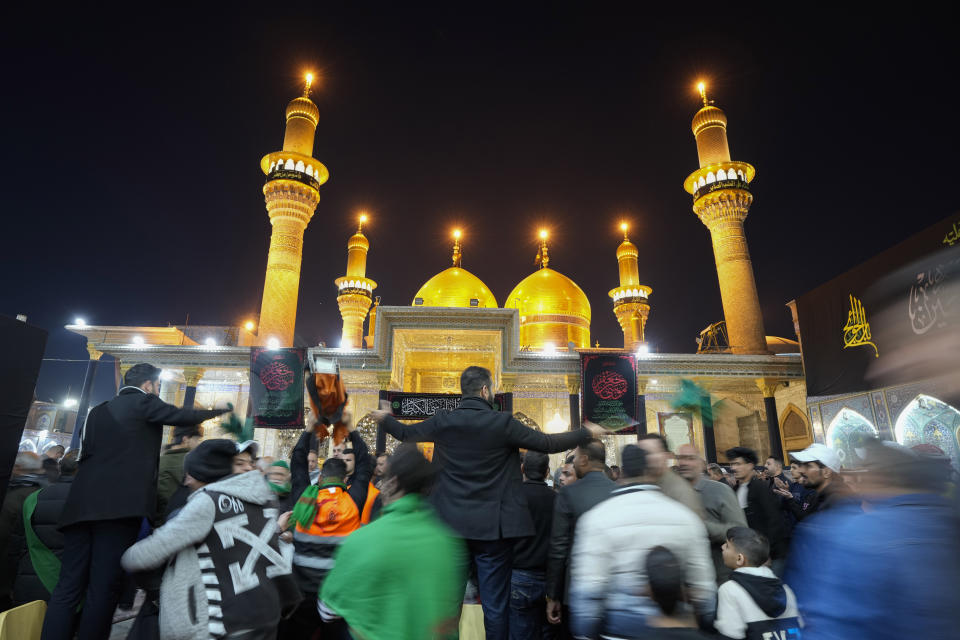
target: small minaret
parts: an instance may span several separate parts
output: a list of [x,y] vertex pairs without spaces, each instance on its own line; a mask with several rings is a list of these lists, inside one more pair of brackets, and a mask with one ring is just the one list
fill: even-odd
[[348,259],[346,275],[335,280],[338,291],[337,301],[343,321],[341,347],[348,349],[364,349],[363,326],[372,302],[372,293],[378,284],[366,277],[366,263],[369,243],[363,232],[363,224],[369,219],[365,213],[360,213],[357,232],[348,240]]
[[261,169],[267,176],[263,191],[272,229],[257,338],[259,345],[287,347],[292,346],[296,318],[304,232],[314,213],[319,200],[319,187],[330,177],[327,168],[312,156],[315,132],[319,119],[319,111],[309,97],[313,78],[313,74],[307,74],[303,95],[290,102],[286,110],[286,126],[282,151],[271,152],[261,159]]
[[693,195],[693,210],[711,233],[730,350],[735,354],[766,354],[767,350],[761,310],[743,224],[752,203],[752,196],[749,186],[755,175],[755,168],[746,162],[731,161],[726,132],[727,119],[723,111],[713,105],[707,98],[703,82],[698,85],[703,105],[693,118],[692,130],[696,140],[700,168],[687,177],[683,187]]
[[613,301],[613,309],[624,335],[624,349],[635,352],[645,341],[645,327],[650,310],[649,297],[653,288],[639,283],[638,259],[638,248],[627,238],[628,224],[624,222],[619,225],[624,234],[623,239],[616,252],[619,268],[620,286],[610,291],[609,295]]

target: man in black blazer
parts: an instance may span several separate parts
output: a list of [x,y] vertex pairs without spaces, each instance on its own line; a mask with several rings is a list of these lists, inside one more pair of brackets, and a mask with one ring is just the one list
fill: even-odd
[[744,511],[748,527],[763,534],[768,540],[770,545],[770,561],[775,573],[781,574],[786,551],[785,544],[785,528],[780,509],[779,498],[774,495],[768,482],[760,477],[755,468],[758,463],[757,453],[748,447],[735,447],[728,450],[726,454],[738,484],[735,490],[740,505]]
[[[120,557],[136,540],[144,517],[155,517],[158,464],[164,425],[181,426],[195,425],[224,413],[229,409],[202,410],[181,409],[159,400],[161,370],[144,362],[131,367],[117,396],[91,410],[84,426],[79,467],[58,525],[65,537],[59,581],[51,596],[42,631],[43,640],[69,640],[76,633],[81,640],[108,637],[118,597],[118,580],[121,575]],[[74,621],[76,608],[82,600],[84,604],[79,621]]]
[[576,482],[562,487],[559,491],[554,510],[546,578],[547,618],[551,624],[563,623],[562,638],[571,637],[568,628],[568,621],[562,614],[568,588],[567,581],[569,570],[570,552],[573,546],[573,539],[579,517],[592,508],[609,497],[616,485],[605,473],[605,447],[601,440],[594,439],[582,443],[575,451],[573,465],[577,478]]
[[525,426],[510,415],[493,410],[494,392],[490,371],[481,367],[468,367],[461,375],[462,402],[456,410],[439,414],[420,423],[405,425],[392,417],[386,404],[372,414],[388,433],[404,442],[435,442],[434,460],[438,465],[438,477],[430,498],[440,517],[465,540],[471,556],[477,567],[479,592],[483,607],[486,638],[506,639],[508,635],[511,565],[514,539],[534,535],[535,529],[523,491],[519,448],[550,453],[562,452],[590,439],[592,430],[602,432],[602,428],[597,426],[559,434],[548,435]]

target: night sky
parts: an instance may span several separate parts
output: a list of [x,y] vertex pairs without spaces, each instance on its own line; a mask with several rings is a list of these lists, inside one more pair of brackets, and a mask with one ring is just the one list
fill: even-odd
[[[689,122],[699,106],[694,84],[702,77],[727,117],[732,158],[756,165],[755,200],[745,226],[768,334],[794,338],[787,302],[956,210],[956,46],[951,20],[800,14],[764,19],[727,4],[695,8],[673,18],[595,10],[591,4],[506,10],[419,9],[409,4],[361,9],[300,2],[243,14],[234,6],[209,15],[65,14],[6,16],[3,29],[4,212],[0,314],[27,314],[30,322],[50,331],[46,358],[86,360],[83,339],[62,329],[77,316],[102,325],[212,324],[237,324],[259,312],[270,229],[262,197],[261,156],[282,146],[285,105],[300,92],[306,69],[322,76],[312,96],[321,111],[314,154],[332,174],[305,235],[297,334],[302,344],[339,344],[340,320],[332,281],[346,270],[346,243],[359,208],[370,210],[368,271],[384,304],[406,306],[425,279],[449,266],[451,228],[465,228],[464,266],[485,281],[502,305],[513,286],[533,270],[538,226],[551,228],[551,266],[575,280],[592,300],[592,341],[619,347],[623,340],[606,293],[617,284],[618,221],[628,219],[639,251],[641,281],[653,287],[648,337],[657,352],[693,352],[698,331],[723,317],[709,233],[695,216],[681,182],[699,165]],[[80,393],[84,363],[47,361],[42,371],[37,396],[59,400]],[[109,395],[112,373],[101,372],[96,396]]]

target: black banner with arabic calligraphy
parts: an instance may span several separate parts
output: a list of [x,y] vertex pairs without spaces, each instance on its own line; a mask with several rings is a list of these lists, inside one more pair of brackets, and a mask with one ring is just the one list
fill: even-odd
[[637,379],[636,362],[633,355],[621,352],[598,353],[594,352],[581,353],[581,414],[584,421],[588,420],[618,433],[636,433],[638,410]]
[[893,247],[797,299],[797,308],[808,395],[816,397],[859,392],[956,373],[960,340],[960,214],[955,214]]
[[[390,402],[392,415],[398,419],[405,420],[424,420],[442,411],[451,411],[459,407],[462,397],[456,394],[395,392],[387,391],[385,399]],[[493,408],[497,411],[511,411],[512,407],[507,394],[500,393],[494,396]]]
[[306,350],[301,348],[268,349],[261,347],[252,347],[250,362],[250,389],[248,414],[253,417],[254,426],[273,428],[296,428],[304,426],[304,366]]

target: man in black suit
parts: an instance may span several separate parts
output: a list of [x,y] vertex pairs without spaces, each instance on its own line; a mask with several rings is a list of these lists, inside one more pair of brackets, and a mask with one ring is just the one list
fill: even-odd
[[[551,453],[562,452],[591,438],[591,430],[583,429],[559,434],[549,435],[527,427],[510,415],[493,410],[494,392],[490,371],[481,367],[468,367],[461,375],[462,402],[456,410],[442,413],[417,424],[405,425],[391,416],[386,402],[373,415],[389,434],[404,442],[435,442],[434,459],[439,468],[437,480],[431,495],[431,501],[441,518],[464,539],[477,570],[479,593],[483,605],[485,630],[488,639],[504,639],[508,637],[511,566],[514,539],[533,535],[535,530],[523,491],[518,448]],[[590,426],[592,430],[602,431],[602,427]]]
[[[91,410],[83,429],[81,454],[77,473],[58,524],[65,537],[59,581],[51,596],[42,631],[43,640],[70,640],[75,633],[80,640],[107,638],[118,597],[118,582],[121,575],[120,557],[136,540],[144,517],[154,517],[156,512],[158,463],[164,425],[181,426],[195,425],[226,412],[228,409],[202,410],[180,409],[158,399],[161,370],[144,362],[131,367],[117,396]],[[75,612],[81,600],[85,603],[75,626]]]
[[605,475],[605,446],[599,439],[591,439],[581,444],[575,452],[573,464],[578,481],[560,488],[555,505],[547,570],[547,619],[552,624],[563,623],[562,637],[569,638],[568,621],[562,614],[566,597],[570,558],[577,521],[585,512],[609,497],[616,484]]
[[774,495],[770,486],[756,471],[758,457],[756,452],[746,447],[735,447],[728,450],[726,454],[738,484],[735,490],[739,503],[745,514],[748,527],[763,534],[770,542],[770,559],[775,573],[782,574],[783,562],[786,553],[784,536],[785,530],[778,497]]

